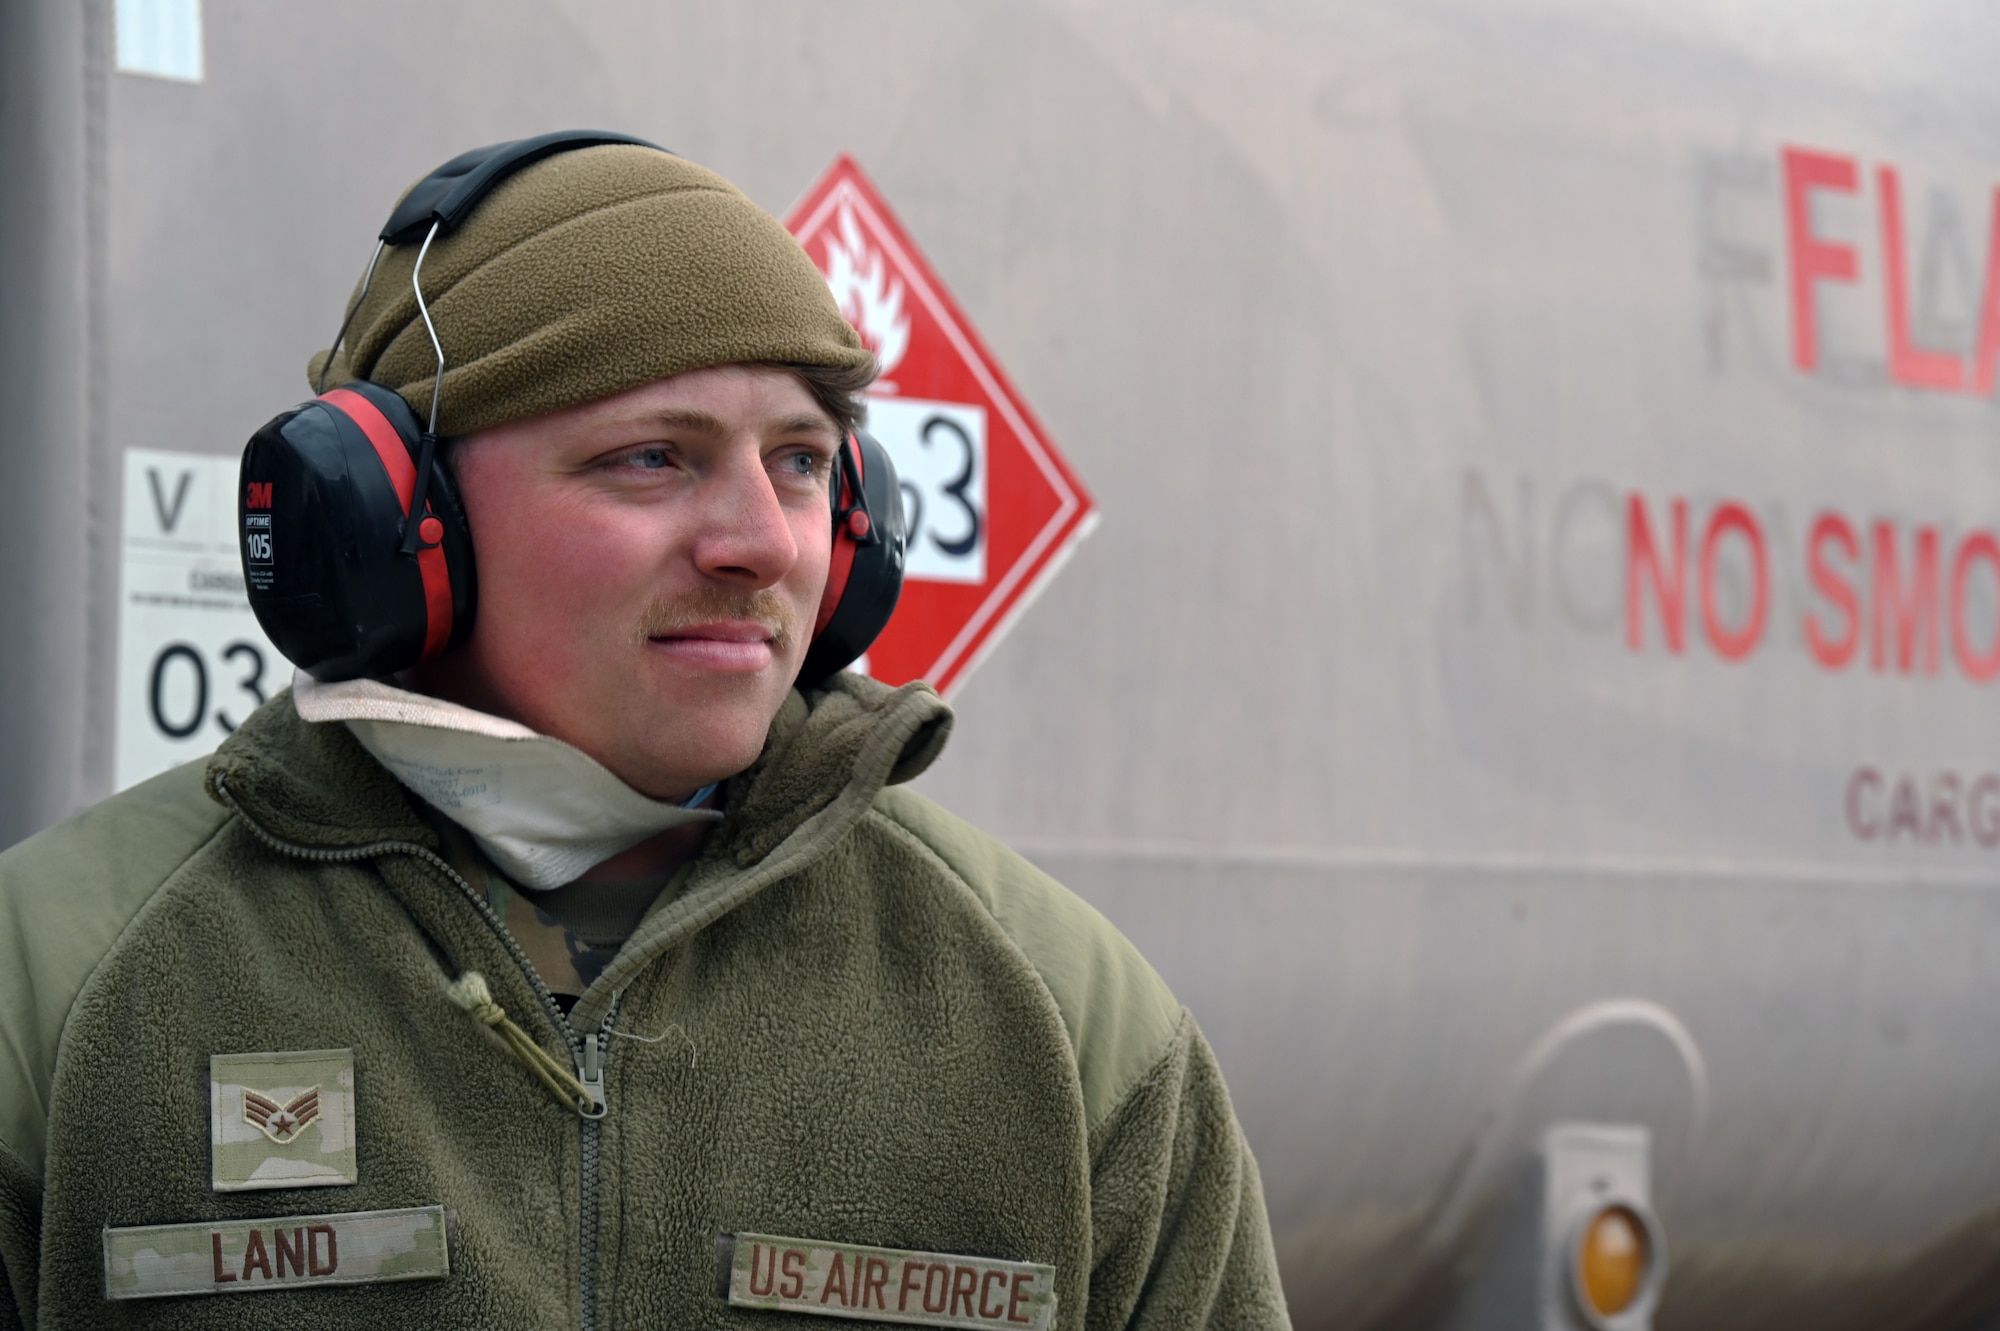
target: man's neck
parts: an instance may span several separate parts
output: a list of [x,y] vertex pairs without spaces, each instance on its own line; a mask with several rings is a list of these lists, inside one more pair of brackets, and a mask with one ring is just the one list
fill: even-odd
[[[449,654],[437,661],[427,662],[398,673],[392,681],[396,687],[541,731],[532,719],[510,705],[485,675]],[[633,776],[613,768],[606,758],[583,744],[559,735],[550,736],[571,744],[641,795],[661,803],[677,804],[693,796],[703,782],[664,794],[640,784]]]

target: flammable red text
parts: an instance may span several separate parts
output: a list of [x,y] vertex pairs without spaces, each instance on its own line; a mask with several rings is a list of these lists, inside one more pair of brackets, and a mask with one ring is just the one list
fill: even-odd
[[[1913,388],[1987,395],[1993,392],[2000,355],[2000,191],[1996,189],[1975,341],[1969,352],[1919,346],[1912,333],[1908,247],[1902,183],[1896,166],[1877,163],[1872,174],[1879,242],[1872,259],[1879,264],[1888,375],[1892,381]],[[1780,151],[1792,326],[1792,361],[1802,371],[1815,372],[1821,355],[1816,295],[1823,284],[1855,284],[1861,279],[1863,256],[1859,247],[1815,230],[1812,205],[1816,196],[1860,195],[1865,176],[1856,157],[1790,145]]]

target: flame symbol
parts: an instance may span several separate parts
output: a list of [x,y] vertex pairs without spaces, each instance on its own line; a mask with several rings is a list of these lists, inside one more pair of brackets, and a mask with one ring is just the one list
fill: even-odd
[[908,347],[909,321],[903,310],[904,283],[888,275],[882,255],[868,248],[849,201],[841,201],[837,219],[839,238],[827,238],[827,281],[843,316],[857,328],[865,345],[876,355],[882,374],[887,375],[902,359]]

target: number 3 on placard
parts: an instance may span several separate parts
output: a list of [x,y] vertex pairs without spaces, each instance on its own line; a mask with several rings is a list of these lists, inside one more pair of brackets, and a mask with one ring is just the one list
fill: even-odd
[[962,513],[962,535],[947,540],[932,529],[928,534],[937,548],[950,558],[962,558],[978,546],[982,516],[966,494],[967,488],[973,481],[977,455],[971,438],[960,424],[946,416],[935,415],[925,421],[920,431],[920,438],[925,448],[932,447],[934,436],[941,431],[955,437],[962,459],[962,465],[953,479],[940,487],[941,493],[951,499]]
[[[208,718],[209,678],[207,666],[198,650],[186,642],[176,642],[164,646],[153,660],[149,674],[149,713],[154,726],[169,739],[180,740],[192,737]],[[259,645],[240,639],[225,646],[219,654],[226,665],[240,665],[243,673],[234,683],[260,705],[267,701],[261,682],[267,661]],[[170,672],[178,665],[182,671],[189,672],[194,690],[192,703],[179,718],[169,718],[166,695]],[[223,733],[233,732],[239,723],[218,707],[211,718]]]

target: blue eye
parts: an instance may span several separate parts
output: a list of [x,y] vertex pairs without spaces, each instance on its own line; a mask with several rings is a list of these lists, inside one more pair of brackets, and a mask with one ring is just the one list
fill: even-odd
[[646,448],[629,455],[630,465],[646,469],[657,469],[666,467],[670,461],[670,454],[664,448]]

